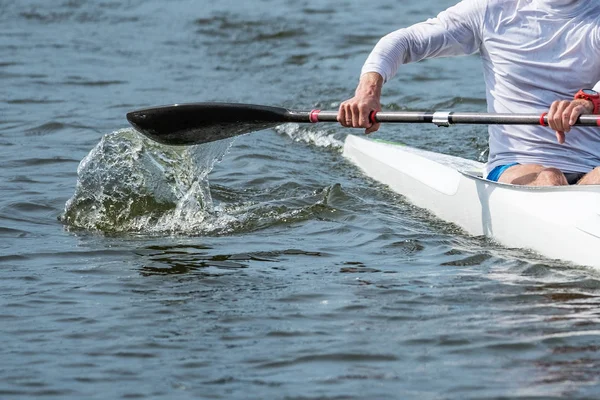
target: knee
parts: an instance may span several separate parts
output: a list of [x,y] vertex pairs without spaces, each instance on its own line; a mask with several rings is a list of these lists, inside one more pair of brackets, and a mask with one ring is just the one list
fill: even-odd
[[600,184],[600,167],[596,167],[591,171],[584,176],[578,183],[584,185],[593,184],[595,185]]
[[555,186],[568,185],[566,178],[563,173],[559,169],[555,168],[545,168],[539,172],[536,181],[537,184],[541,186]]
[[588,179],[592,179],[597,182],[598,181],[600,181],[600,167],[597,167],[593,169],[593,170],[586,174],[586,176]]

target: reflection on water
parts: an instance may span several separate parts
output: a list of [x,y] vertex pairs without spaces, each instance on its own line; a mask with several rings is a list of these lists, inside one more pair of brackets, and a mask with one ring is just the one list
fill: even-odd
[[260,251],[251,253],[229,254],[214,254],[211,247],[199,245],[178,245],[169,247],[163,246],[149,246],[137,252],[149,260],[140,270],[143,275],[166,275],[187,274],[192,272],[206,276],[212,276],[214,270],[234,270],[248,268],[253,262],[266,263],[274,263],[273,268],[277,268],[276,264],[281,262],[288,256],[305,256],[318,257],[322,255],[318,252],[313,252],[294,249],[288,249],[280,251]]

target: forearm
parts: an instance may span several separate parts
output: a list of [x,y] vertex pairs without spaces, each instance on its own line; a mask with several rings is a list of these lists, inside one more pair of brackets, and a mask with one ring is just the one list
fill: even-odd
[[394,76],[401,65],[420,61],[428,58],[443,57],[472,54],[479,50],[481,43],[480,33],[485,9],[485,3],[478,0],[464,0],[454,6],[442,12],[436,17],[390,33],[379,40],[367,59],[362,69],[362,73],[375,72],[381,75],[385,83]]

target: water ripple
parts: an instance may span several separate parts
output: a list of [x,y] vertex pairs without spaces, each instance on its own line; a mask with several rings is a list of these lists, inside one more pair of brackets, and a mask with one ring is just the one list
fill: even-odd
[[[0,5],[0,77],[6,94],[0,102],[0,174],[0,338],[2,345],[0,397],[31,399],[177,398],[278,399],[523,399],[597,399],[599,390],[600,273],[466,234],[368,178],[340,154],[347,130],[336,124],[290,124],[242,136],[214,147],[173,148],[148,142],[126,126],[125,112],[146,106],[197,101],[225,101],[275,105],[299,109],[334,109],[353,93],[363,61],[380,35],[432,16],[455,2],[438,0],[412,2],[354,0],[337,4],[313,0],[220,1],[65,1],[19,0]],[[485,94],[478,56],[426,61],[405,67],[386,84],[382,104],[385,110],[485,110]],[[487,127],[456,127],[442,133],[434,125],[383,124],[376,137],[474,159],[485,158]]]

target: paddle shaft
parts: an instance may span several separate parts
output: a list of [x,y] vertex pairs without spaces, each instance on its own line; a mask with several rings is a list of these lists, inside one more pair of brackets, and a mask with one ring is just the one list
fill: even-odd
[[[548,119],[546,113],[540,115],[532,114],[509,114],[487,113],[459,112],[426,112],[394,111],[392,112],[383,112],[371,113],[370,121],[380,123],[433,123],[439,126],[449,126],[455,124],[485,124],[522,125],[535,125],[548,126]],[[337,111],[326,111],[314,110],[309,112],[289,111],[289,122],[296,122],[300,123],[305,122],[337,122]],[[600,126],[600,116],[596,115],[582,115],[578,119],[575,125],[580,126]]]

